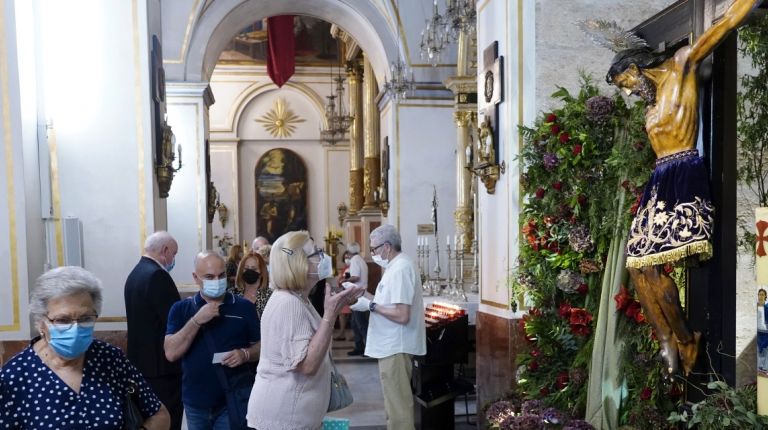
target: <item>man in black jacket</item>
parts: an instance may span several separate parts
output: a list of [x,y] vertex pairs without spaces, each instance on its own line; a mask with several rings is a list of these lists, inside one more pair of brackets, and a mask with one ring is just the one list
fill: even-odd
[[174,303],[181,299],[175,284],[169,273],[174,266],[178,245],[174,239],[168,232],[158,231],[149,236],[145,242],[143,255],[126,280],[124,292],[128,332],[127,336],[128,358],[143,374],[171,415],[171,430],[177,430],[181,428],[183,409],[181,398],[181,367],[179,362],[171,363],[166,359],[163,346],[169,310]]

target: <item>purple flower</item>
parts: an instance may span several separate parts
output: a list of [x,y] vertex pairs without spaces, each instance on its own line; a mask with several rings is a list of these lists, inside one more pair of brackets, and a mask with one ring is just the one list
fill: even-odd
[[515,411],[514,405],[510,402],[505,400],[500,400],[495,402],[489,406],[486,412],[486,419],[491,422],[499,422],[503,421],[505,417],[512,415]]
[[605,96],[595,96],[588,99],[585,104],[587,119],[593,122],[602,124],[608,121],[614,109],[614,103],[613,99]]
[[563,412],[555,408],[550,407],[543,410],[541,416],[544,422],[548,424],[559,425],[563,424],[567,421],[569,417]]
[[579,419],[574,420],[570,420],[563,428],[563,430],[594,430],[594,427],[586,421]]
[[531,400],[528,400],[522,403],[521,409],[521,413],[524,415],[533,414],[531,415],[536,415],[540,413],[544,409],[544,405],[542,401],[535,399]]
[[546,170],[552,170],[557,167],[560,163],[560,161],[555,153],[546,153],[543,157],[543,163]]
[[536,415],[525,414],[517,416],[512,419],[504,421],[500,427],[500,429],[508,430],[540,430],[544,428],[544,424],[540,416]]

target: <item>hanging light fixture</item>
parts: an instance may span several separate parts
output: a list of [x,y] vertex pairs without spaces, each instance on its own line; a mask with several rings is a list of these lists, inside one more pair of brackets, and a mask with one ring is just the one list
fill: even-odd
[[[412,71],[410,74],[411,76],[409,80],[407,66],[400,60],[400,38],[398,30],[397,45],[397,61],[390,63],[390,68],[391,76],[388,82],[385,83],[385,90],[394,98],[396,102],[405,99],[415,91],[415,82]],[[399,0],[396,5],[398,15],[399,13]]]
[[470,33],[475,31],[477,18],[476,4],[475,0],[446,0],[446,11],[444,19],[448,30],[453,40],[458,40],[460,33]]
[[451,37],[447,27],[445,18],[439,12],[437,0],[433,0],[433,13],[431,18],[425,21],[426,27],[421,34],[422,37],[420,45],[421,51],[421,56],[424,61],[428,61],[434,68],[438,64],[442,53],[451,42]]
[[[346,113],[343,102],[344,85],[344,79],[339,71],[338,76],[334,77],[333,70],[333,66],[331,66],[331,87],[332,93],[326,97],[328,100],[325,109],[326,127],[321,129],[321,140],[333,145],[339,141],[343,140],[347,131],[351,125],[354,117]],[[334,81],[336,84],[335,92],[333,86]]]

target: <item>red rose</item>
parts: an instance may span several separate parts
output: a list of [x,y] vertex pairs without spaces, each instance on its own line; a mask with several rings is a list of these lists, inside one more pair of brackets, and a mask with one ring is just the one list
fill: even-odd
[[572,308],[571,311],[569,321],[571,325],[581,325],[586,326],[591,322],[593,318],[591,314],[585,309],[581,308]]
[[587,337],[590,333],[590,329],[588,326],[580,325],[571,325],[570,328],[571,333],[575,335],[580,336]]
[[641,324],[645,323],[646,321],[646,319],[643,312],[639,312],[635,315],[634,319],[636,323]]
[[543,199],[544,197],[544,188],[539,187],[539,188],[536,189],[536,198],[539,199]]
[[629,292],[624,285],[621,285],[619,293],[614,296],[614,300],[616,301],[616,311],[623,311],[633,300],[633,299]]
[[584,206],[587,204],[587,199],[585,195],[581,194],[577,198],[579,205]]
[[560,191],[562,188],[562,183],[558,181],[552,184],[552,188],[553,188],[558,191]]
[[572,153],[574,156],[579,155],[582,151],[582,145],[578,144],[575,144],[572,149]]
[[570,140],[570,136],[568,132],[563,132],[559,137],[559,141],[564,144],[568,142]]
[[537,361],[533,360],[528,364],[528,370],[532,372],[535,372],[538,368],[539,366]]
[[625,311],[625,315],[630,318],[633,319],[635,318],[637,314],[641,312],[641,306],[639,302],[637,301],[633,301],[633,302],[629,304]]
[[644,387],[640,395],[640,399],[646,401],[644,400],[648,400],[651,398],[652,392],[651,388],[647,387]]
[[560,131],[560,127],[556,124],[554,124],[550,127],[550,131],[552,135],[558,135]]
[[561,303],[558,309],[558,313],[560,317],[564,319],[568,319],[570,317],[571,309],[572,309],[571,305],[567,302],[562,302],[564,303]]
[[556,121],[557,120],[557,116],[555,114],[551,113],[549,114],[548,114],[545,120],[545,122],[550,123],[552,123]]
[[539,394],[543,397],[547,396],[549,393],[549,388],[545,386],[546,387],[542,387],[539,391]]
[[563,389],[568,386],[569,380],[569,375],[567,371],[561,371],[556,378],[556,384],[557,388],[562,390]]
[[541,352],[538,348],[533,348],[531,351],[531,356],[535,358],[540,356]]
[[578,286],[577,291],[578,293],[582,295],[586,295],[588,293],[589,289],[588,285],[586,283],[582,283]]

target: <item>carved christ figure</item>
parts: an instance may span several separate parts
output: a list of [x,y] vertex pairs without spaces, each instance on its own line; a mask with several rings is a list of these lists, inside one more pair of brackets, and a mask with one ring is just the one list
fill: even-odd
[[706,31],[691,45],[680,48],[671,56],[665,53],[655,53],[646,47],[629,46],[615,56],[607,76],[607,81],[628,93],[642,97],[647,104],[645,129],[657,158],[656,166],[642,198],[638,212],[632,223],[627,249],[627,267],[646,316],[656,332],[670,375],[678,370],[678,355],[685,374],[690,372],[697,359],[700,333],[689,330],[680,301],[676,284],[663,269],[664,265],[692,257],[704,260],[712,256],[711,238],[714,208],[711,201],[705,165],[696,148],[698,117],[698,94],[697,67],[731,31],[739,25],[760,0],[734,0],[721,19]]

